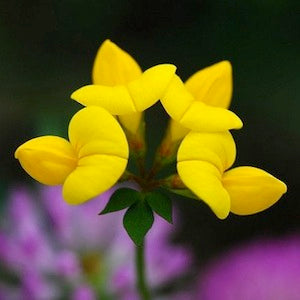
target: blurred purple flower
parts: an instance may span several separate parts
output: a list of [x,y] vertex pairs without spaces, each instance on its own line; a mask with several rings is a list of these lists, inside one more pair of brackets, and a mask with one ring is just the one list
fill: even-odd
[[249,300],[257,299],[270,300],[300,300],[300,235],[279,239],[259,240],[240,247],[226,254],[211,264],[199,279],[198,291],[196,299],[207,300],[234,300],[238,299]]
[[[98,299],[100,294],[102,299],[135,299],[137,295],[135,289],[134,254],[134,246],[122,226],[122,212],[99,216],[97,215],[104,207],[113,191],[109,191],[91,201],[79,206],[69,206],[62,200],[60,187],[43,187],[41,192],[37,195],[24,188],[15,188],[11,193],[0,229],[0,267],[5,276],[14,277],[6,282],[0,279],[0,299],[48,300],[59,299],[63,297],[75,300],[91,300]],[[157,216],[155,222],[147,237],[146,252],[148,280],[152,289],[156,289],[186,274],[190,268],[192,260],[190,251],[178,245],[171,244],[170,239],[176,228]]]

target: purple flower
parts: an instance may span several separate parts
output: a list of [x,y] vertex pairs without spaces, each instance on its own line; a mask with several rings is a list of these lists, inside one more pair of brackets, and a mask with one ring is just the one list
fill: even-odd
[[[92,300],[107,296],[119,299],[135,299],[137,296],[135,288],[134,245],[123,228],[122,223],[123,211],[101,216],[97,215],[104,207],[113,191],[113,189],[90,201],[78,206],[69,206],[62,200],[60,187],[44,187],[36,194],[23,187],[13,189],[7,202],[7,207],[0,228],[0,267],[14,280],[0,281],[0,299],[21,299],[42,300],[66,298],[75,300],[80,299]],[[146,244],[147,274],[151,289],[155,290],[187,273],[191,266],[192,259],[190,251],[182,246],[171,244],[170,240],[175,228],[159,217],[156,217],[155,224],[148,235]]]
[[259,240],[231,251],[220,258],[207,267],[207,269],[199,279],[198,291],[196,299],[207,300],[233,300],[237,299],[250,300],[256,299],[273,300],[296,300],[300,299],[300,235],[279,239]]

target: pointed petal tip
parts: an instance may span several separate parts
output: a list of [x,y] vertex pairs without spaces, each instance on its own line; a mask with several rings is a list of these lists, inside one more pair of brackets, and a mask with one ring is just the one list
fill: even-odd
[[31,150],[25,147],[27,146],[23,146],[28,142],[25,142],[16,149],[14,154],[14,158],[20,160],[22,155],[23,155],[27,152],[25,151],[29,151]]
[[86,87],[92,86],[90,85],[86,85],[84,86],[83,86],[77,89],[73,92],[72,93],[70,96],[71,99],[80,103],[78,100],[78,98],[81,98],[81,94],[83,90],[84,91]]
[[225,60],[221,61],[220,62],[215,64],[215,65],[219,65],[220,67],[224,67],[223,68],[231,71],[232,70],[232,66],[230,62],[231,61]]
[[168,63],[164,64],[161,65],[165,66],[170,69],[170,72],[171,70],[174,74],[176,72],[177,68],[175,65]]
[[230,196],[231,200],[231,212],[238,215],[252,215],[263,211],[269,208],[277,202],[287,190],[286,184],[272,175],[261,169],[249,166],[242,166],[231,169],[223,174],[223,184]]
[[243,127],[243,123],[241,119],[236,115],[235,114],[235,118],[232,129],[236,129],[237,130],[242,128]]
[[89,95],[89,91],[93,89],[95,85],[91,84],[87,85],[82,86],[74,91],[70,96],[71,99],[76,101],[80,103],[81,102],[79,102],[81,98],[84,98]]
[[14,158],[17,159],[18,159],[20,148],[22,145],[20,146],[15,150],[14,154]]
[[27,143],[30,141],[27,141],[23,143],[24,144],[19,145],[17,149],[15,150],[14,154],[14,158],[20,160],[20,158],[23,152],[24,152],[29,149],[28,148],[28,147],[25,146],[29,144]]
[[169,68],[170,72],[175,74],[175,73],[177,69],[177,67],[175,65],[171,64],[162,64],[165,66],[168,68]]
[[282,181],[276,178],[277,180],[278,186],[281,191],[282,195],[286,193],[287,191],[287,185]]
[[103,41],[102,45],[107,44],[115,44],[108,38]]
[[102,44],[101,44],[99,49],[109,49],[107,50],[111,49],[109,50],[115,49],[119,49],[119,48],[116,43],[115,43],[109,39],[105,39]]
[[224,201],[223,202],[216,205],[213,203],[209,203],[205,201],[203,202],[206,202],[212,211],[216,216],[218,219],[223,220],[227,218],[230,213],[230,202]]
[[228,216],[230,212],[230,211],[225,210],[223,211],[214,211],[215,215],[221,220],[225,220]]
[[224,60],[219,62],[212,64],[214,65],[209,66],[206,68],[204,69],[208,69],[211,68],[217,70],[218,68],[218,73],[223,73],[231,74],[232,72],[232,66],[229,60]]
[[169,63],[165,63],[163,64],[159,64],[152,67],[151,67],[145,71],[145,72],[149,71],[147,72],[154,70],[161,72],[169,73],[174,74],[175,74],[175,73],[177,69],[178,68],[174,65]]
[[[223,130],[221,131],[228,130],[233,130],[231,129],[237,130],[241,129],[243,127],[243,123],[239,116],[237,114],[230,110],[221,108],[217,108],[223,110],[224,126]],[[211,108],[213,109],[213,107],[209,107]],[[213,110],[211,111],[213,112]]]

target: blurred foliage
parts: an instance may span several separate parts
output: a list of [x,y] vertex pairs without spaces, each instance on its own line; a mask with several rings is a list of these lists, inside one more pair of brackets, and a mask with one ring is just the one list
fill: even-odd
[[[159,1],[75,0],[13,0],[1,2],[0,13],[1,64],[0,71],[1,86],[0,139],[0,161],[2,186],[18,181],[30,181],[13,157],[13,152],[17,146],[33,136],[44,134],[58,134],[66,136],[68,120],[80,106],[69,99],[71,92],[82,85],[89,83],[92,64],[97,48],[104,39],[109,38],[131,53],[144,68],[164,61],[177,64],[179,74],[185,79],[197,70],[225,58],[232,62],[234,71],[234,94],[232,108],[243,120],[245,125],[243,130],[234,133],[238,147],[238,164],[257,165],[288,183],[289,193],[270,210],[254,216],[244,217],[231,216],[226,221],[219,221],[205,205],[196,201],[177,198],[176,204],[182,208],[185,221],[182,231],[182,239],[193,244],[198,251],[199,257],[205,259],[233,243],[246,239],[254,235],[277,234],[287,231],[300,230],[300,209],[298,175],[300,138],[299,125],[299,102],[300,34],[299,14],[300,4],[298,0],[264,0],[234,1],[218,0]],[[154,125],[148,128],[150,139],[150,149],[154,154],[154,147],[162,133],[161,128],[166,122],[166,115],[159,106],[148,111],[147,119]]]

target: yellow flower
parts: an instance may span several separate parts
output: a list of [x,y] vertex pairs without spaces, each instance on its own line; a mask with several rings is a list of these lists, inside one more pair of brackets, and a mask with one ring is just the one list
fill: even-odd
[[239,215],[247,215],[256,213],[265,210],[278,201],[281,196],[286,192],[287,188],[284,183],[263,170],[253,167],[247,166],[239,167],[226,171],[233,165],[236,155],[236,146],[230,132],[226,131],[221,133],[210,133],[190,132],[183,140],[179,148],[177,158],[177,168],[179,176],[185,185],[198,197],[208,204],[220,220],[226,218],[230,211]]
[[108,113],[105,109],[98,107],[89,107],[81,110],[74,115],[69,124],[69,141],[56,136],[44,136],[35,138],[28,141],[23,144],[16,150],[15,155],[26,172],[35,179],[40,182],[47,185],[56,185],[63,184],[63,196],[66,201],[71,204],[80,204],[98,195],[112,187],[117,181],[123,173],[126,167],[128,159],[128,145],[124,132],[113,116]]
[[120,121],[130,132],[135,133],[139,126],[141,118],[141,112],[156,103],[163,95],[175,73],[176,67],[170,64],[161,64],[148,69],[143,74],[137,62],[131,56],[109,40],[106,40],[99,48],[94,64],[93,71],[93,85],[87,85],[75,91],[71,96],[71,98],[86,106],[94,105],[103,107],[108,110],[111,114],[119,116]]
[[[179,78],[175,78],[174,86],[170,85],[169,90],[161,101],[172,117],[178,120],[170,119],[164,138],[157,153],[157,161],[163,161],[168,162],[176,159],[176,153],[181,140],[193,129],[198,131],[211,132],[216,132],[242,126],[242,124],[238,117],[229,111],[226,112],[230,104],[232,92],[232,71],[231,64],[227,61],[223,61],[199,71],[194,74],[183,84]],[[180,119],[183,112],[179,110],[186,110],[186,118],[182,118],[183,122],[192,122],[192,128],[184,127]],[[199,111],[194,111],[192,116],[187,113],[193,105],[198,105]],[[172,102],[180,93],[184,93],[178,100],[178,104]],[[187,96],[191,104],[185,103],[189,106],[184,106]],[[172,92],[172,88],[175,95],[171,96],[167,94]],[[196,100],[200,103],[193,104]],[[180,90],[176,93],[176,88]],[[177,111],[179,114],[175,114]]]
[[171,140],[176,141],[181,139],[190,130],[210,132],[219,132],[231,129],[238,129],[242,127],[242,121],[232,112],[228,110],[232,94],[232,72],[230,63],[227,61],[223,61],[199,71],[190,77],[184,84],[178,76],[174,76],[167,91],[162,98],[161,102],[166,110],[173,120],[170,125],[170,129]]

